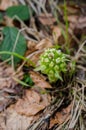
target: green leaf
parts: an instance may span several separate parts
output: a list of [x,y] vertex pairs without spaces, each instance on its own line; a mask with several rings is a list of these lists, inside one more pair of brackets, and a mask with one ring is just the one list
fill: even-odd
[[30,8],[29,10],[28,6],[24,5],[19,5],[17,6],[12,6],[7,9],[6,12],[7,15],[12,18],[12,17],[17,16],[22,20],[26,20],[30,18]]
[[1,12],[0,14],[0,22],[2,22],[3,18],[3,16]]
[[25,74],[23,79],[23,83],[24,81],[26,85],[27,84],[31,86],[35,85],[34,84],[34,81],[33,83],[32,79],[29,74]]
[[18,83],[26,87],[29,87],[29,85],[22,81],[14,77],[12,78]]
[[[22,56],[23,56],[26,50],[26,41],[22,34],[20,34],[17,28],[13,27],[4,27],[3,31],[2,31],[4,35],[4,38],[1,44],[0,45],[0,51],[4,51],[13,52],[18,54]],[[12,57],[11,56],[10,54],[5,54],[1,55],[1,58],[3,61],[8,59]],[[20,60],[21,59],[15,56],[14,57],[14,64],[18,63]]]

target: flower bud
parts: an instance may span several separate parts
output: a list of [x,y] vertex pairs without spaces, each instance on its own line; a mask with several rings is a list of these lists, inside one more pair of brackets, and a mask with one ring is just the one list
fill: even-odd
[[42,73],[47,75],[50,82],[55,82],[59,79],[60,80],[62,80],[61,73],[63,72],[64,73],[67,69],[67,63],[65,63],[69,60],[66,58],[66,53],[65,55],[62,51],[61,53],[61,50],[58,50],[54,48],[52,48],[48,49],[50,48],[46,49],[44,53],[40,56],[40,62],[39,60],[40,66],[39,66],[41,73],[42,71]]

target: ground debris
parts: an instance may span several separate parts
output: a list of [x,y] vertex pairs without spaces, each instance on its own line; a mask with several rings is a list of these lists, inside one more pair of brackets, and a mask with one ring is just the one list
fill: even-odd
[[49,105],[50,101],[49,95],[45,94],[42,95],[31,89],[30,90],[26,90],[25,95],[23,98],[18,100],[15,106],[15,110],[20,114],[22,115],[31,116],[35,115],[42,110],[48,105]]

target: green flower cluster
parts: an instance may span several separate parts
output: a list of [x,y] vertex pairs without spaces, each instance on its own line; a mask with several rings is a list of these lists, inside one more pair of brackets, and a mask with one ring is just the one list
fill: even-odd
[[60,51],[62,50],[58,50],[54,48],[52,48],[48,49],[50,48],[46,49],[44,53],[40,56],[39,65],[40,63],[39,69],[42,73],[47,75],[50,82],[55,82],[59,79],[62,80],[61,73],[61,72],[65,73],[67,70],[67,63],[66,63],[68,60],[66,56],[67,55],[62,52]]

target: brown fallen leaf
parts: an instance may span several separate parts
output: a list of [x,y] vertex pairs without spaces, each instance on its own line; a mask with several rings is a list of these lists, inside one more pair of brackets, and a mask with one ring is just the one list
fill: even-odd
[[28,48],[26,52],[26,56],[30,54],[36,50],[35,46],[36,48],[36,43],[32,41],[27,41],[27,48]]
[[78,4],[70,5],[72,4],[70,4],[67,5],[67,10],[68,14],[73,14],[71,15],[75,14],[79,14],[80,12],[80,7],[76,5]]
[[69,15],[68,17],[69,25],[69,26],[73,31],[75,28],[80,29],[86,28],[86,17],[84,16],[85,17],[81,16],[73,15]]
[[55,43],[58,43],[59,39],[59,38],[62,34],[61,29],[59,26],[53,26],[52,35],[53,33],[53,38]]
[[9,7],[13,5],[17,5],[18,4],[17,1],[7,0],[0,0],[0,10],[5,10]]
[[30,54],[32,55],[28,55],[29,59],[36,65],[37,65],[41,54],[44,52],[42,51],[36,51],[32,53]]
[[77,15],[70,15],[67,17],[69,22],[76,23],[77,23],[79,16]]
[[20,71],[14,76],[13,75],[15,72],[12,67],[4,63],[1,63],[0,61],[0,89],[7,88],[5,87],[10,88],[12,86],[14,86],[18,84],[18,83],[14,78],[22,79],[23,75],[23,73],[24,72]]
[[69,28],[72,30],[74,30],[77,25],[79,16],[75,15],[69,15],[68,18],[69,24]]
[[12,103],[12,99],[10,97],[9,99],[9,94],[8,94],[4,92],[1,93],[0,91],[0,112],[4,110],[5,108],[6,110],[6,107]]
[[39,50],[50,48],[53,46],[52,41],[48,38],[42,40],[36,45],[36,49]]
[[0,113],[0,130],[6,130],[5,122],[4,113]]
[[53,14],[50,14],[50,13],[46,15],[42,13],[38,18],[40,22],[44,25],[52,25],[55,21],[56,23],[56,19],[51,15]]
[[0,66],[0,78],[2,75],[3,78],[6,77],[4,78],[8,77],[8,76],[13,74],[14,72],[12,68],[12,67],[9,66],[4,64],[5,65]]
[[77,28],[81,29],[86,28],[86,16],[82,17],[79,17],[77,25]]
[[49,101],[50,103],[49,98],[47,94],[41,95],[35,91],[31,89],[30,90],[26,90],[25,93],[25,97],[24,95],[23,99],[19,99],[16,104],[15,109],[18,113],[22,115],[31,116],[35,115],[42,110],[48,105],[49,105]]
[[27,117],[23,115],[18,114],[15,110],[15,105],[11,105],[11,106],[7,108],[4,112],[0,113],[0,130],[26,130],[28,126],[29,126],[31,122],[34,118],[33,116]]
[[13,19],[7,16],[4,16],[4,22],[5,26],[8,26],[13,27],[14,26],[13,21]]
[[45,79],[40,73],[32,71],[29,71],[31,77],[36,86],[43,88],[52,88],[52,87]]
[[[27,53],[30,53],[28,56],[30,60],[31,59],[32,62],[36,64],[34,65],[38,65],[38,63],[40,56],[44,51],[44,49],[49,48],[53,46],[51,40],[47,38],[42,40],[38,43],[38,44],[34,46],[35,45],[31,44],[33,45],[29,44],[29,51],[28,49]],[[31,52],[32,50],[33,52],[32,53]],[[31,46],[33,47],[30,47]],[[30,51],[30,49],[31,49],[31,50]]]
[[10,87],[12,85],[13,81],[11,77],[14,72],[12,68],[13,67],[5,66],[7,65],[4,65],[0,66],[0,89],[2,89],[6,87]]
[[50,124],[50,128],[51,128],[56,124],[61,124],[65,122],[66,120],[70,119],[70,114],[72,107],[72,103],[66,108],[62,109],[62,111],[61,112],[57,112],[54,118],[51,119]]

